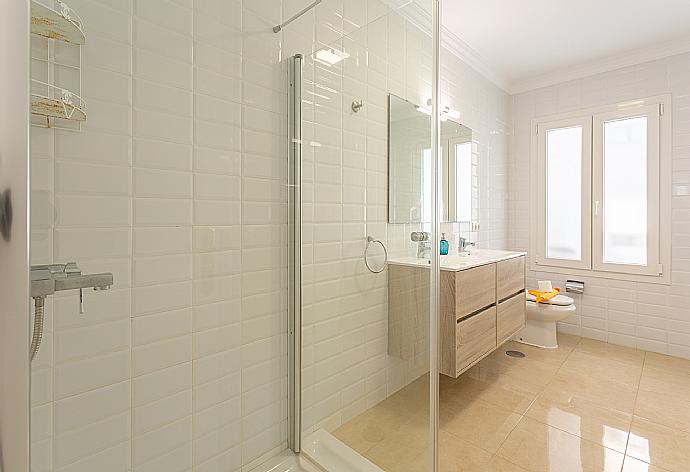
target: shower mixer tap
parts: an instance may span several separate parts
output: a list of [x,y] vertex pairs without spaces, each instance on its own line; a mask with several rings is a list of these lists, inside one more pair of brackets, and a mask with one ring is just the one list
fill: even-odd
[[83,288],[92,288],[96,291],[110,289],[113,283],[113,277],[112,273],[89,274],[82,274],[82,272],[75,262],[70,262],[65,264],[53,264],[32,266],[31,271],[31,296],[35,298],[40,296],[44,297],[53,294],[58,291],[71,290],[80,290],[80,313],[83,314]]
[[107,290],[113,286],[113,273],[83,274],[75,261],[64,264],[35,265],[31,267],[31,296],[34,300],[35,305],[34,316],[34,326],[31,344],[31,359],[33,360],[39,349],[43,331],[45,298],[59,291],[70,290],[79,290],[80,315],[84,313],[83,288],[92,288],[96,291]]

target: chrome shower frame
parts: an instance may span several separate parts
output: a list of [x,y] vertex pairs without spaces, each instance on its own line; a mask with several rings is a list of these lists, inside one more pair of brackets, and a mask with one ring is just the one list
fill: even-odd
[[302,222],[301,207],[302,203],[301,182],[302,138],[301,132],[302,74],[303,56],[298,54],[288,59],[288,206],[287,248],[288,252],[288,408],[288,446],[295,454],[301,451],[301,367],[302,283]]

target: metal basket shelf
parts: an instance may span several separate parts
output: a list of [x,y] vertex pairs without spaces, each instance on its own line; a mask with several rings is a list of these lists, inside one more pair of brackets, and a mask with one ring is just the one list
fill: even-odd
[[39,36],[72,44],[81,45],[85,44],[85,37],[82,20],[73,10],[60,0],[55,0],[56,10],[34,0],[31,1],[31,32]]

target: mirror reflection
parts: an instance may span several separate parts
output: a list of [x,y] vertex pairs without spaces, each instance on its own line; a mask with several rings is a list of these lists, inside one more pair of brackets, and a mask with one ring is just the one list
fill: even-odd
[[[389,95],[389,141],[388,145],[389,173],[389,223],[411,223],[430,222],[432,214],[431,199],[431,137],[429,133],[431,116],[431,112],[428,107],[417,105],[393,95]],[[441,206],[442,222],[471,222],[477,198],[477,168],[476,150],[473,146],[471,129],[450,119],[447,111],[442,117],[441,130],[442,153],[441,172],[442,199]]]

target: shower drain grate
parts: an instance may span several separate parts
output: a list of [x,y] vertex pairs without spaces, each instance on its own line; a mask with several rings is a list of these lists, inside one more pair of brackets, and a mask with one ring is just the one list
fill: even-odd
[[524,352],[513,350],[508,350],[507,352],[506,350],[506,355],[516,358],[523,358],[527,356],[523,353]]

